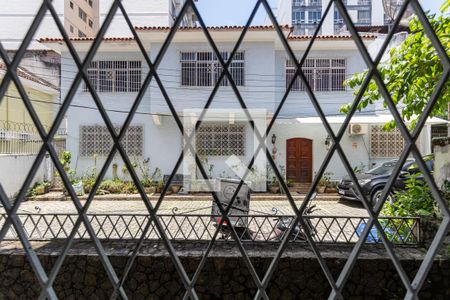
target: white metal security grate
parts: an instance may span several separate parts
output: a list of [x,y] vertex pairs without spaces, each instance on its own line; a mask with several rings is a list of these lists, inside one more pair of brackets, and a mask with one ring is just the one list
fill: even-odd
[[[181,85],[184,86],[205,86],[203,87],[214,86],[217,82],[223,69],[214,52],[181,52]],[[235,82],[236,86],[245,86],[245,56],[244,52],[237,52],[234,57],[229,68],[231,75]],[[230,84],[227,78],[223,78],[219,84],[222,86],[229,86]],[[230,52],[221,52],[220,54],[224,60],[228,60]]]
[[[12,61],[0,43],[0,55],[7,67],[7,71],[0,85],[0,101],[2,101],[9,85],[14,83],[30,115],[42,141],[42,146],[16,198],[11,202],[0,184],[0,199],[8,217],[0,231],[0,241],[4,240],[7,232],[13,227],[19,238],[42,291],[40,299],[58,299],[53,285],[79,229],[82,224],[91,238],[98,255],[115,290],[115,295],[127,300],[127,295],[123,285],[150,229],[155,228],[172,260],[186,291],[184,299],[198,299],[196,283],[216,240],[220,228],[226,221],[229,225],[229,212],[254,163],[254,158],[249,163],[247,169],[227,207],[222,207],[216,192],[211,194],[222,216],[194,275],[188,276],[157,214],[159,208],[182,161],[182,152],[156,204],[149,199],[122,143],[146,91],[153,78],[162,92],[181,133],[185,133],[182,123],[158,75],[158,68],[184,17],[188,12],[194,14],[222,69],[216,83],[227,78],[242,108],[246,106],[230,70],[231,63],[261,5],[266,11],[284,49],[295,66],[294,75],[266,130],[262,135],[253,125],[251,116],[246,115],[258,139],[259,145],[255,152],[264,151],[295,215],[291,226],[262,279],[257,273],[233,226],[230,234],[239,250],[256,286],[255,299],[269,299],[266,290],[296,224],[300,223],[304,228],[308,228],[303,214],[308,206],[312,195],[334,154],[338,154],[354,185],[355,191],[360,195],[368,216],[365,227],[337,278],[330,271],[308,229],[305,230],[305,236],[331,288],[330,299],[339,299],[359,256],[361,249],[374,226],[380,234],[380,237],[405,289],[407,299],[417,299],[439,249],[450,227],[450,212],[448,204],[442,197],[415,143],[434,105],[437,101],[450,76],[450,59],[429,22],[418,0],[405,0],[392,26],[393,30],[388,33],[378,55],[373,60],[358,33],[342,0],[329,1],[323,15],[327,15],[334,5],[338,10],[369,70],[360,92],[357,96],[341,128],[336,133],[331,127],[302,68],[315,41],[325,18],[322,19],[301,59],[297,59],[267,0],[258,0],[235,46],[226,60],[222,57],[197,8],[194,0],[186,0],[167,37],[153,62],[149,56],[134,28],[121,1],[114,0],[111,7],[97,36],[83,60],[79,58],[50,0],[44,0]],[[413,131],[409,132],[398,111],[377,68],[409,4],[412,7],[441,60],[444,71],[433,95]],[[364,195],[340,143],[371,79],[375,81],[406,143],[391,177],[375,207],[371,206]],[[332,142],[331,146],[304,201],[298,206],[291,194],[269,151],[265,146],[266,139],[298,78],[302,82],[307,95],[320,118]],[[385,233],[378,217],[381,209],[399,174],[402,166],[410,154],[413,155],[443,214],[443,219],[438,231],[415,277],[410,280]],[[148,212],[149,219],[138,242],[121,274],[120,278],[112,266],[104,248],[90,222],[87,212],[99,186],[118,151],[123,160]],[[85,203],[81,203],[57,155],[52,143],[64,117],[71,104],[82,81],[86,82],[87,87],[113,140],[112,148]],[[144,80],[121,130],[117,133],[97,93],[98,86],[89,80],[88,69],[114,17],[118,11],[123,15],[150,70]],[[45,130],[17,74],[17,68],[47,11],[51,14],[76,64],[78,72],[49,131]],[[18,213],[33,178],[48,152],[78,212],[76,220],[59,256],[49,272],[44,269],[28,238]],[[205,108],[210,106],[220,84],[214,84]],[[209,177],[196,154],[197,166],[205,180]],[[194,153],[191,135],[186,138],[186,147]],[[203,112],[199,117],[198,129],[204,116]]]
[[[330,91],[345,91],[344,82],[346,78],[346,59],[311,58],[306,60],[302,69],[310,86],[313,91],[321,92]],[[286,87],[288,87],[290,82],[294,79],[296,71],[295,63],[291,60],[286,60]],[[303,82],[298,77],[293,84],[292,91],[305,91],[306,88]]]
[[[87,71],[88,73],[89,79],[94,89],[98,92],[106,93],[117,92],[137,92],[140,90],[142,81],[142,72],[141,61],[130,61],[108,60],[93,61]],[[85,92],[89,91],[88,87],[85,83],[83,90]]]

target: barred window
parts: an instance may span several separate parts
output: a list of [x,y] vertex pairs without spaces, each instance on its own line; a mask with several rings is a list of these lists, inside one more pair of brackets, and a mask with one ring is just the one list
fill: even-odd
[[383,126],[374,125],[370,127],[370,149],[371,157],[389,158],[398,157],[402,152],[405,146],[405,142],[402,136],[400,131],[396,128],[391,131],[387,131],[383,130]]
[[371,22],[371,11],[369,10],[370,11],[359,10],[358,13],[358,23],[361,24],[370,24]]
[[[221,74],[223,69],[214,53],[210,52],[181,52],[181,86],[214,86],[217,82]],[[236,52],[232,61],[229,67],[229,71],[234,81],[237,86],[245,86],[245,57],[244,52]],[[229,59],[230,52],[221,52],[221,56],[225,62]],[[229,80],[225,75],[220,84],[222,86],[229,86]]]
[[[113,145],[113,140],[106,126],[97,125],[80,126],[80,156],[85,157],[94,156],[92,155],[107,156],[111,152]],[[130,126],[121,142],[125,150],[130,157],[143,157],[144,130],[143,126]],[[120,132],[120,127],[116,127],[116,132]]]
[[[346,59],[334,59],[316,58],[314,59],[306,59],[302,69],[310,86],[313,91],[345,91],[344,83],[346,75]],[[286,87],[288,87],[294,77],[296,70],[295,63],[291,60],[287,60],[286,65]],[[301,80],[297,77],[292,88],[293,91],[305,91],[305,86]]]
[[320,23],[322,15],[322,12],[320,11],[309,11],[308,18],[308,22],[313,24],[317,24]]
[[431,128],[431,138],[437,138],[448,137],[448,132],[449,128],[448,125],[444,124],[442,125],[433,125]]
[[196,150],[199,155],[216,156],[223,156],[234,155],[241,156],[245,155],[245,126],[238,124],[213,124],[203,123],[197,132],[196,137]]
[[[141,86],[142,80],[142,76],[141,61],[95,61],[90,64],[87,73],[90,81],[94,89],[98,92],[138,92]],[[85,84],[83,91],[87,92],[89,90]]]

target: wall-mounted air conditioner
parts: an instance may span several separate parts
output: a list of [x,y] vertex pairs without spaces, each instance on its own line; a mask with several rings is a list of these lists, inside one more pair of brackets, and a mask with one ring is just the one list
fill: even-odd
[[367,125],[359,124],[350,124],[349,127],[349,132],[348,132],[350,136],[354,136],[367,134],[368,130],[368,126]]

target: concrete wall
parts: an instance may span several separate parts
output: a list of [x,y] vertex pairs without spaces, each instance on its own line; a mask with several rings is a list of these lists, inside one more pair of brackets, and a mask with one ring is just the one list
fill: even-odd
[[[36,155],[0,155],[0,164],[1,168],[0,175],[0,181],[8,197],[13,197],[20,189],[33,163],[36,158]],[[39,168],[37,173],[32,182],[31,186],[36,182],[41,182],[45,179],[49,180],[48,174],[50,167],[48,163],[48,159],[46,158]]]

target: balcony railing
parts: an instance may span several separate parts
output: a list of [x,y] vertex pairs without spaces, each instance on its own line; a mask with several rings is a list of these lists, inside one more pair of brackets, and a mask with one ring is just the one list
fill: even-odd
[[32,124],[11,122],[2,120],[4,121],[0,121],[0,154],[37,154],[42,146],[42,141],[37,133],[35,126]]
[[371,0],[358,0],[358,5],[371,5]]
[[322,0],[308,0],[310,1],[304,0],[294,0],[293,2],[293,6],[322,6]]

